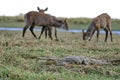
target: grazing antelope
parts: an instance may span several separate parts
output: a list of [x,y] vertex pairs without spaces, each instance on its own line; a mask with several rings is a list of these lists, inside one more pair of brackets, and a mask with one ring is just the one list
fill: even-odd
[[107,42],[108,32],[109,31],[110,32],[111,40],[112,41],[113,41],[112,36],[111,24],[111,20],[110,16],[106,13],[104,13],[100,15],[93,19],[91,23],[86,32],[83,31],[85,30],[82,30],[83,34],[83,40],[89,40],[90,41],[92,37],[96,30],[97,32],[97,42],[98,40],[101,27],[103,30],[104,28],[104,30],[106,34],[105,38],[105,42]]
[[[32,34],[35,38],[37,38],[33,31],[33,28],[36,26],[42,26],[43,27],[40,35],[39,38],[40,39],[43,32],[46,27],[49,28],[50,28],[53,26],[59,28],[63,28],[67,30],[68,30],[68,25],[66,21],[66,19],[62,22],[54,20],[53,16],[52,16],[49,14],[44,14],[40,12],[35,11],[31,11],[27,13],[26,13],[24,17],[26,25],[24,26],[23,31],[23,36],[22,34],[23,38],[28,27],[29,28],[30,26],[30,30]],[[49,35],[52,40],[51,31],[50,29],[49,29]]]
[[[43,31],[42,33],[41,31],[41,35],[44,31],[45,29],[45,38],[47,38],[47,34],[48,36],[50,32],[48,32],[50,28],[51,31],[53,29],[51,28],[46,27]],[[48,8],[44,9],[44,10],[39,8],[38,6],[37,9],[38,11],[43,13],[48,10]],[[58,40],[57,35],[57,30],[55,26],[55,36],[56,40]],[[59,20],[54,16],[53,15],[53,19],[57,21],[61,21]],[[44,28],[43,26],[42,30]],[[52,36],[52,35],[51,34],[51,36]],[[49,35],[49,37],[50,37],[50,36]]]
[[[49,38],[51,38],[52,41],[52,32],[51,31],[53,27],[55,28],[55,38],[57,38],[54,40],[58,41],[57,34],[57,29],[56,28],[60,28],[60,27],[59,26],[59,25],[54,26],[54,24],[53,26],[49,27],[43,26],[41,32],[40,36],[39,37],[40,40],[41,36],[45,30],[45,37],[46,39],[48,34]],[[62,25],[68,26],[66,19],[64,20],[57,20],[56,17],[52,16],[53,20],[56,22],[60,23]],[[62,28],[64,28],[65,29],[64,27],[61,27]],[[69,28],[66,29],[67,31],[68,29]]]

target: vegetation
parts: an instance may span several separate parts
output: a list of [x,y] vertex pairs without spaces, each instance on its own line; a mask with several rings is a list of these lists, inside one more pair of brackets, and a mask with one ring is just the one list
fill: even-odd
[[[25,38],[22,38],[22,32],[20,31],[0,31],[0,80],[119,80],[120,78],[120,64],[118,63],[113,64],[109,65],[75,65],[75,64],[63,66],[59,66],[47,64],[45,60],[39,60],[35,58],[37,57],[56,58],[60,58],[72,55],[89,57],[91,58],[107,60],[116,59],[120,59],[120,38],[119,40],[120,35],[113,34],[113,42],[110,41],[110,38],[108,38],[108,42],[106,43],[105,44],[104,40],[105,35],[101,33],[98,44],[96,41],[96,36],[93,36],[92,41],[90,42],[84,42],[82,39],[82,33],[58,32],[59,41],[52,40],[48,39],[44,39],[44,34],[41,39],[42,40],[35,39],[30,32],[31,31],[27,31]],[[22,27],[25,25],[23,15],[18,15],[20,16],[0,16],[0,27]],[[87,29],[92,19],[88,18],[68,18],[68,22],[70,29]],[[120,20],[118,19],[112,19],[112,29],[115,30],[120,30]],[[39,37],[40,32],[35,32]]]
[[[23,27],[25,25],[24,20],[24,19],[23,15],[18,15],[20,16],[0,16],[0,27]],[[70,29],[87,29],[90,24],[92,20],[91,18],[68,18],[68,21]],[[115,30],[120,30],[120,20],[118,19],[112,19],[112,29]]]
[[[98,43],[96,41],[96,36],[93,36],[93,38],[91,42],[84,42],[82,39],[82,34],[80,33],[70,33],[66,32],[58,33],[59,41],[56,41],[48,39],[44,39],[44,34],[41,39],[42,40],[35,39],[28,30],[24,38],[21,37],[22,32],[20,31],[0,31],[0,76],[0,80],[119,80],[120,78],[120,64],[108,65],[78,65],[72,64],[74,65],[63,66],[47,65],[44,60],[38,60],[34,57],[47,57],[52,58],[50,57],[59,58],[72,55],[81,56],[83,56],[98,59],[103,59],[107,60],[116,59],[120,59],[120,38],[119,40],[120,35],[113,34],[114,40],[114,42],[111,42],[109,37],[107,43],[104,42],[104,39],[105,35],[101,34],[100,39]],[[36,32],[37,35],[39,35],[39,32]]]

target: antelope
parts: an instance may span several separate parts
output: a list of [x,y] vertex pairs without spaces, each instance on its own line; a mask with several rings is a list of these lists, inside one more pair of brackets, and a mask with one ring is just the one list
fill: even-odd
[[[47,35],[50,35],[48,34],[49,29],[52,30],[52,28],[49,28],[47,27],[44,29],[44,27],[42,29],[44,29],[43,32],[41,32],[41,34],[44,32],[45,29],[45,38],[47,38]],[[47,8],[43,10],[43,9],[41,9],[38,6],[37,9],[40,12],[44,13],[46,11],[49,9]],[[58,40],[58,38],[57,38],[57,30],[55,26],[55,37],[56,39],[55,40]],[[53,16],[53,19],[57,21],[60,21],[60,20],[58,20],[55,16]],[[52,35],[51,36],[52,37]],[[49,37],[50,37],[50,36]]]
[[[23,33],[22,36],[24,37],[26,31],[30,26],[30,30],[33,36],[37,39],[36,35],[34,34],[33,30],[35,26],[42,26],[43,27],[40,35],[39,38],[40,39],[43,32],[46,27],[49,28],[53,27],[51,26],[53,26],[57,28],[62,28],[68,30],[68,25],[66,20],[66,18],[63,22],[54,20],[53,16],[49,14],[44,14],[40,12],[35,11],[31,11],[27,13],[26,13],[24,17],[26,25],[25,25],[23,29]],[[52,41],[51,30],[49,29],[49,30],[49,35]]]
[[[48,10],[48,6],[46,9],[40,9],[38,6],[37,9],[39,12],[44,14],[44,12]],[[47,28],[46,26],[45,31],[45,38],[47,38],[47,31],[50,31],[48,30],[52,28]],[[44,30],[44,26],[42,29],[43,31],[42,30],[40,35],[43,34]],[[50,36],[49,35],[49,37],[50,37]]]
[[105,38],[105,42],[107,42],[108,32],[110,32],[111,39],[111,43],[113,41],[112,36],[111,22],[111,17],[106,13],[104,13],[100,15],[93,19],[91,23],[86,32],[83,31],[85,30],[82,30],[83,34],[83,40],[89,40],[90,41],[92,37],[96,30],[97,32],[97,43],[98,41],[100,31],[100,29],[104,29],[104,30],[106,34]]

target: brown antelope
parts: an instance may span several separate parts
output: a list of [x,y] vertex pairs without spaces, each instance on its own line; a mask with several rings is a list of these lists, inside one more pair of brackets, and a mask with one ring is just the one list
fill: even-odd
[[[48,7],[46,9],[41,9],[38,6],[37,9],[39,12],[44,14],[44,12],[48,10]],[[49,31],[49,29],[52,29],[52,28],[49,28],[47,27],[45,28],[45,38],[47,38],[47,34],[49,35],[47,31]],[[43,34],[44,30],[43,29],[44,29],[44,27],[42,28],[43,31],[42,30],[40,35]],[[50,32],[49,32],[50,33]],[[50,36],[49,37],[50,37]]]
[[[50,28],[51,31],[53,29],[51,28],[46,27],[43,31],[43,32],[40,33],[43,33],[44,31],[45,29],[45,38],[47,38],[47,34],[48,36],[50,32],[48,32]],[[37,9],[38,11],[43,13],[48,10],[48,8],[44,9],[44,10],[39,8],[38,6]],[[55,36],[56,40],[58,40],[57,35],[57,30],[55,26]],[[58,20],[54,15],[53,18],[53,19],[57,21],[61,21],[62,20]],[[42,30],[44,28],[43,26]],[[52,35],[51,34],[51,36],[52,36]],[[49,37],[50,37],[50,36],[49,35]]]
[[[30,26],[30,30],[34,37],[37,38],[33,31],[33,28],[36,26],[42,26],[43,27],[40,35],[39,38],[40,39],[43,32],[46,27],[51,28],[51,26],[53,26],[59,28],[63,28],[67,30],[68,30],[68,26],[66,20],[63,21],[65,22],[62,22],[54,20],[53,16],[52,16],[49,14],[45,14],[35,11],[31,11],[27,13],[26,13],[24,17],[26,24],[23,29],[23,36],[22,34],[23,38],[28,27],[29,28]],[[49,35],[52,40],[51,32],[50,28],[49,30]]]
[[97,42],[98,40],[101,27],[103,30],[104,28],[104,30],[106,34],[105,38],[105,42],[107,42],[108,32],[109,31],[110,32],[111,40],[112,41],[113,41],[112,36],[111,23],[111,17],[106,13],[104,13],[100,15],[93,19],[91,23],[86,32],[83,31],[85,30],[82,30],[83,34],[83,40],[89,40],[90,41],[92,37],[96,30],[97,32]]

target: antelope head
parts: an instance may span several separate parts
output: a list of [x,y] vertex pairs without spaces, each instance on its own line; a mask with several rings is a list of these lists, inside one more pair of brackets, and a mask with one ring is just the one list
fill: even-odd
[[83,31],[85,30],[82,30],[83,36],[83,40],[89,40],[90,42],[91,38],[89,34],[91,33],[87,33]]
[[67,19],[66,19],[60,22],[62,22],[63,23],[61,28],[68,30],[69,29],[68,26]]
[[37,9],[38,11],[43,13],[48,10],[48,7],[44,8],[46,9],[40,9],[38,6]]

